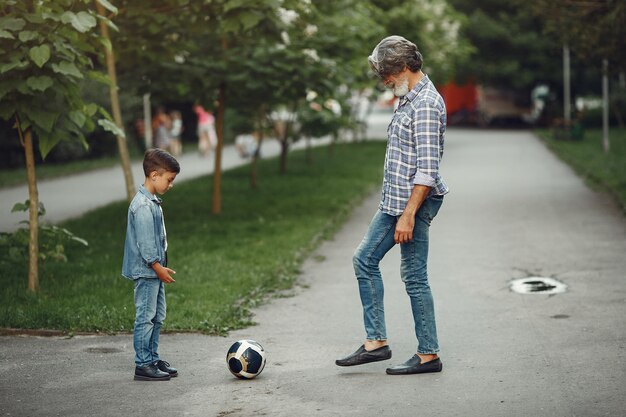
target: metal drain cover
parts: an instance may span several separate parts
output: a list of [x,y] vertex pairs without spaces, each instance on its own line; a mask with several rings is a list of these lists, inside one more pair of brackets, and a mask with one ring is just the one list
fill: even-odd
[[104,354],[117,353],[122,352],[122,350],[117,348],[107,347],[90,347],[85,349],[86,352],[91,353]]
[[567,285],[553,278],[547,277],[529,277],[525,278],[512,280],[510,288],[514,292],[524,294],[557,294],[565,292],[567,289]]

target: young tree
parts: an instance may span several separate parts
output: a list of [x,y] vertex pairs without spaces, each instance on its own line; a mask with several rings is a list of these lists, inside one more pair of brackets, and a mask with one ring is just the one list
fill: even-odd
[[[77,140],[88,146],[83,133],[95,128],[93,119],[99,109],[97,105],[84,103],[81,94],[81,84],[86,76],[98,80],[105,80],[105,76],[93,70],[92,56],[98,56],[98,49],[101,44],[100,39],[94,32],[98,20],[90,0],[68,0],[40,1],[6,0],[0,8],[0,75],[0,119],[13,120],[25,152],[29,194],[29,260],[28,289],[34,292],[39,288],[38,267],[38,217],[39,205],[34,156],[37,139],[39,152],[43,158],[62,140]],[[112,129],[110,120],[100,122],[105,128]]]
[[105,16],[105,8],[112,13],[117,13],[117,9],[105,0],[96,0],[97,11],[100,18],[100,30],[104,43],[107,71],[110,82],[110,92],[111,104],[115,126],[119,132],[116,135],[117,145],[125,180],[127,196],[127,200],[131,202],[136,192],[132,172],[126,137],[124,133],[124,127],[122,119],[118,93],[117,79],[114,54],[108,31],[108,27],[111,23]]

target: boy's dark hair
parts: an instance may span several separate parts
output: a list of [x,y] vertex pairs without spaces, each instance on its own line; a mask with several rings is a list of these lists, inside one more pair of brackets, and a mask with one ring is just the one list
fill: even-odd
[[149,149],[144,153],[143,168],[145,176],[148,177],[151,172],[156,171],[160,173],[163,171],[179,173],[180,171],[180,166],[176,159],[166,151],[159,149]]

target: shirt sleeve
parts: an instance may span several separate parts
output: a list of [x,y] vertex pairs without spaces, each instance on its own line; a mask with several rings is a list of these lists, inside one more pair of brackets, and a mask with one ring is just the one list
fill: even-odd
[[157,239],[153,215],[150,207],[144,204],[138,207],[134,214],[135,218],[135,226],[136,240],[140,256],[146,264],[150,266],[154,263],[159,260],[157,245]]
[[422,185],[432,187],[436,186],[436,179],[438,175],[440,158],[440,124],[441,110],[427,100],[422,100],[418,104],[413,122],[413,133],[415,136],[417,159],[416,173],[414,179],[414,185]]

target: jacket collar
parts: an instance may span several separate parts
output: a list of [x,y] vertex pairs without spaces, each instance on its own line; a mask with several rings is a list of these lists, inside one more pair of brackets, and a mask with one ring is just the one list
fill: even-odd
[[157,204],[161,204],[162,200],[148,191],[142,183],[139,188],[139,192],[143,194],[144,196],[150,200],[155,202]]

